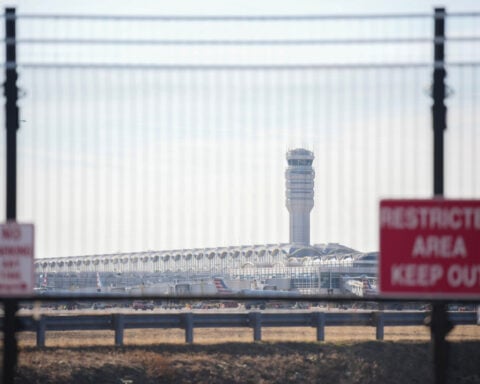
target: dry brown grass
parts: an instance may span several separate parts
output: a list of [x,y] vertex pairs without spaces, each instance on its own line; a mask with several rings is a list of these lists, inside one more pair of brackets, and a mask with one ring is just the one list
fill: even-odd
[[[385,342],[375,341],[375,327],[325,327],[325,342],[316,343],[316,328],[262,328],[262,343],[253,343],[253,330],[246,328],[194,329],[194,345],[185,344],[185,334],[183,330],[142,329],[126,330],[124,335],[125,347],[114,347],[114,331],[67,331],[59,332],[47,331],[45,348],[35,348],[35,334],[31,332],[20,333],[18,337],[20,348],[18,377],[15,383],[86,383],[209,383],[308,383],[312,382],[373,384],[428,383],[433,382],[433,371],[429,329],[425,326],[385,327]],[[480,381],[480,326],[457,326],[449,335],[451,355],[449,376],[452,383],[474,384]]]
[[[17,384],[30,383],[140,383],[144,384],[155,383],[307,383],[315,382],[334,383],[381,384],[428,383],[433,382],[431,349],[428,342],[399,341],[395,342],[360,341],[354,342],[338,341],[325,343],[283,342],[195,344],[166,344],[155,346],[128,346],[120,348],[102,346],[49,348],[41,349],[26,347],[21,348]],[[451,383],[480,383],[480,377],[480,341],[474,342],[451,342],[451,359],[449,375]]]

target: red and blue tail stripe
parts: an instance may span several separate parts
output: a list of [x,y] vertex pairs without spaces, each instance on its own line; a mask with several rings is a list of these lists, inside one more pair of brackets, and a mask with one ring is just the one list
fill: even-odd
[[228,288],[223,280],[219,278],[214,278],[214,284],[216,288],[218,293],[223,294],[232,293],[232,290]]

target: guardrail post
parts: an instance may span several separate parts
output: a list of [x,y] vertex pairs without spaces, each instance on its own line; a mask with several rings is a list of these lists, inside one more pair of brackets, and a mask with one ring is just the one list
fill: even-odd
[[382,312],[376,312],[374,315],[376,326],[376,340],[384,340],[384,313]]
[[250,312],[249,317],[250,323],[253,329],[253,333],[254,341],[261,341],[261,328],[262,324],[261,317],[261,313],[259,312]]
[[123,346],[124,330],[124,315],[122,314],[113,314],[113,326],[115,333],[115,337],[114,335],[115,341],[115,346]]
[[193,343],[193,329],[194,325],[193,318],[193,314],[189,312],[184,314],[184,318],[185,338],[185,342],[188,343]]
[[45,339],[46,325],[46,321],[45,317],[41,315],[36,324],[36,343],[37,347],[45,347]]
[[316,337],[317,341],[324,341],[325,339],[325,313],[323,312],[317,312],[313,313],[313,317],[314,315],[313,322],[314,326],[316,326],[317,333]]

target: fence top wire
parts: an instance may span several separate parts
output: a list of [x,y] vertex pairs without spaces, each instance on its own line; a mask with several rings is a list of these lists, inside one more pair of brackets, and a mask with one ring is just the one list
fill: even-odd
[[[387,14],[336,14],[322,15],[318,14],[276,15],[118,15],[96,14],[27,14],[6,14],[5,19],[16,19],[20,18],[27,19],[54,19],[99,20],[124,21],[148,21],[171,22],[297,22],[327,20],[340,20],[363,19],[367,20],[378,19],[395,19],[432,18],[432,13],[409,13]],[[468,17],[475,13],[467,13]]]
[[445,41],[466,42],[480,41],[480,36],[460,36],[462,37],[439,38],[420,37],[408,38],[371,38],[349,39],[269,39],[265,40],[261,39],[240,40],[234,39],[230,40],[214,39],[216,40],[208,39],[201,40],[195,39],[190,40],[170,39],[106,39],[100,38],[96,39],[76,38],[30,38],[4,39],[4,42],[9,45],[20,44],[70,44],[93,45],[161,45],[208,45],[212,46],[219,45],[316,45],[335,45],[340,44],[344,45],[353,44],[388,44],[397,43],[401,44],[406,43],[441,43]]
[[142,70],[186,71],[216,71],[220,70],[231,71],[276,71],[309,70],[347,70],[351,69],[368,70],[410,68],[444,68],[445,66],[454,67],[471,67],[480,66],[480,62],[472,61],[470,62],[437,62],[432,66],[432,62],[392,63],[358,63],[346,64],[342,63],[316,64],[243,64],[239,65],[217,64],[159,64],[137,63],[56,63],[52,62],[36,63],[26,63],[6,62],[3,66],[7,69],[19,68],[40,69],[65,69],[88,70],[92,69],[125,70],[137,69]]
[[4,17],[8,20],[21,18],[26,19],[52,19],[100,20],[123,21],[148,21],[171,22],[297,22],[325,20],[352,20],[397,19],[421,19],[455,17],[480,17],[480,12],[474,11],[467,12],[437,13],[408,13],[386,14],[382,13],[376,14],[322,14],[272,15],[166,15],[119,15],[97,14],[35,14],[31,13],[19,14],[5,14]]
[[7,69],[15,67],[46,69],[111,69],[124,70],[135,69],[156,70],[177,71],[226,70],[237,71],[274,70],[283,71],[294,70],[339,69],[371,69],[412,67],[417,68],[431,67],[432,63],[358,63],[346,64],[342,63],[324,64],[265,64],[243,64],[239,65],[217,64],[161,64],[129,63],[56,63],[52,62],[38,63],[16,63],[8,62],[4,65]]

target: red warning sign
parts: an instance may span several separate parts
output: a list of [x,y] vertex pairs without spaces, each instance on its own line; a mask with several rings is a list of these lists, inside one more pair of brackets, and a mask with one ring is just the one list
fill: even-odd
[[33,294],[34,284],[34,229],[33,224],[20,224],[13,222],[0,225],[0,296],[4,297],[28,295]]
[[434,199],[432,200],[383,200],[380,204],[380,260],[379,273],[381,293],[399,296],[430,297],[448,297],[459,298],[480,297],[480,200],[456,200]]

